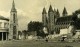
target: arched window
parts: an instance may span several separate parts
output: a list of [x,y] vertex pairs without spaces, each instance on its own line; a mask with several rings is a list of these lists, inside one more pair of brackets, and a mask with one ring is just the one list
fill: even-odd
[[15,35],[16,33],[16,26],[13,26],[13,31]]
[[13,14],[13,20],[15,24],[15,14]]

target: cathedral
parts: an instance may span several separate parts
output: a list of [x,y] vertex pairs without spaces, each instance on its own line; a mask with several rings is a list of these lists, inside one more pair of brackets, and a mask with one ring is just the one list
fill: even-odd
[[[50,4],[50,6],[48,11],[47,13],[45,8],[43,8],[42,16],[42,20],[44,27],[47,27],[48,31],[49,34],[62,34],[64,32],[67,32],[63,34],[73,33],[71,34],[74,35],[76,34],[74,33],[80,31],[80,24],[79,26],[80,22],[80,16],[79,18],[80,14],[79,16],[80,13],[76,12],[73,13],[75,14],[69,15],[68,14],[66,9],[65,6],[62,13],[62,17],[61,18],[58,8],[57,11],[54,7],[54,10]],[[74,13],[78,13],[76,14]],[[79,10],[79,12],[80,12],[80,11]],[[62,32],[62,33],[61,33],[61,32]]]
[[42,16],[42,20],[44,27],[47,27],[48,28],[48,32],[51,34],[54,30],[56,21],[59,16],[60,18],[60,15],[58,10],[57,8],[57,12],[55,8],[54,7],[54,11],[51,5],[50,6],[48,12],[49,13],[47,13],[45,8],[43,8]]

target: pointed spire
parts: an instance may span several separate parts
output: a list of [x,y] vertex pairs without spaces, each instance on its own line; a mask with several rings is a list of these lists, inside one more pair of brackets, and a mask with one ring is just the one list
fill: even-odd
[[60,14],[58,9],[57,8],[57,12],[56,12],[59,18]]
[[54,11],[56,14],[56,9],[54,7]]
[[64,6],[63,14],[62,12],[63,16],[67,16],[67,11],[65,7]]
[[11,12],[16,11],[14,0],[13,0]]
[[49,11],[47,12],[51,12],[52,11],[53,13],[53,10],[51,5],[50,4]]
[[14,0],[13,0],[12,7],[15,8],[15,5]]
[[42,14],[47,14],[45,7],[44,6]]

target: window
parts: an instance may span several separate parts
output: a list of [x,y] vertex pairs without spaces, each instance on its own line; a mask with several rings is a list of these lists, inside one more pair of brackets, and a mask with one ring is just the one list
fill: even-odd
[[17,31],[16,26],[13,26],[13,39],[16,39],[16,33]]
[[14,27],[13,25],[13,35],[15,35],[17,30],[15,25]]
[[13,20],[15,24],[15,14],[13,14]]

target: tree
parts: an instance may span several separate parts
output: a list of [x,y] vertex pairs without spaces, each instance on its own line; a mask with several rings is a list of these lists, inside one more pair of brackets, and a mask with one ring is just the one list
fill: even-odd
[[22,36],[22,32],[20,31],[18,31],[18,39],[20,35],[21,36]]
[[28,25],[28,30],[29,32],[36,31],[38,37],[39,36],[44,37],[45,35],[45,33],[43,31],[43,26],[42,22],[33,22],[31,21]]
[[22,35],[22,32],[20,31],[18,31],[18,35]]
[[28,30],[31,31],[37,31],[42,30],[43,26],[42,22],[33,22],[31,21],[28,25]]
[[26,39],[27,31],[25,30],[23,30],[22,33],[24,37],[24,39]]
[[80,14],[80,9],[76,10],[73,14],[74,16],[78,16],[76,15]]

